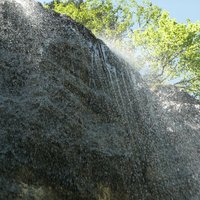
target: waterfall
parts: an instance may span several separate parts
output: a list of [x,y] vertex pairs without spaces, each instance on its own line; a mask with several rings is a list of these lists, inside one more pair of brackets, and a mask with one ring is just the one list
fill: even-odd
[[64,199],[83,200],[197,200],[200,196],[200,161],[199,157],[200,141],[200,125],[199,102],[172,86],[159,87],[154,89],[149,88],[136,70],[124,59],[114,53],[104,42],[97,38],[87,29],[69,18],[44,9],[41,5],[31,0],[1,0],[0,5],[0,133],[0,199],[38,199],[62,200]]

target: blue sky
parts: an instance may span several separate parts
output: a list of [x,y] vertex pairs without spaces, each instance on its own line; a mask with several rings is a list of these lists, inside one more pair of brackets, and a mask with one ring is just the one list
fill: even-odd
[[176,18],[178,22],[184,22],[189,18],[193,22],[200,20],[200,0],[151,0],[151,2],[160,7],[169,11],[171,17]]
[[[151,0],[151,2],[160,7],[169,11],[171,17],[176,18],[178,22],[186,22],[186,19],[190,18],[192,22],[194,22],[198,20],[200,20],[200,0]],[[44,2],[49,2],[52,0],[37,0],[43,3]],[[142,0],[138,0],[140,1]]]

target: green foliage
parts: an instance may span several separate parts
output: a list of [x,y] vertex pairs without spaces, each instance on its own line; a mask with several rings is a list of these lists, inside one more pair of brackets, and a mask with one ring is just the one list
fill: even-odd
[[[129,31],[133,25],[132,16],[133,15],[128,6],[126,0],[120,0],[118,5],[114,5],[111,0],[106,0],[102,1],[96,0],[87,0],[83,2],[79,2],[78,6],[76,1],[54,1],[52,9],[59,13],[65,14],[69,16],[76,21],[84,25],[89,29],[96,35],[105,37],[109,38],[111,37],[117,39],[121,38],[126,37]],[[48,7],[48,5],[45,6]]]
[[141,29],[145,29],[149,24],[153,24],[157,25],[159,19],[162,13],[162,9],[157,6],[152,4],[151,2],[146,0],[147,1],[143,1],[143,4],[136,4],[135,21],[136,21],[139,28]]
[[145,66],[149,65],[148,80],[151,84],[161,83],[163,84],[177,78],[179,79],[179,83],[175,83],[181,88],[200,98],[200,23],[193,23],[188,20],[187,24],[182,23],[178,23],[175,19],[171,19],[168,13],[146,0],[143,4],[139,4],[134,0],[116,0],[114,4],[112,0],[73,0],[65,1],[63,0],[57,1],[56,0],[44,6],[51,9],[52,9],[59,13],[65,14],[71,17],[71,18],[84,25],[96,35],[108,39],[120,41],[121,45],[126,47],[127,49],[134,48],[138,49],[143,55],[143,59]]
[[151,82],[158,82],[162,83],[179,77],[180,81],[176,84],[180,87],[196,96],[200,96],[200,23],[192,23],[188,20],[187,24],[177,23],[175,19],[171,19],[166,11],[163,11],[159,17],[156,21],[148,24],[145,29],[141,28],[135,31],[132,37],[135,45],[142,47],[146,56],[146,60],[151,69],[148,75]]

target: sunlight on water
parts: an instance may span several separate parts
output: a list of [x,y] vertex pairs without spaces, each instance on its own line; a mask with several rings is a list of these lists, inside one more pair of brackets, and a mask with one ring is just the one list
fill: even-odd
[[12,2],[17,2],[15,3],[20,4],[23,10],[23,13],[27,18],[28,19],[33,23],[31,24],[38,25],[40,23],[42,18],[41,17],[38,11],[38,8],[36,2],[28,0],[6,0]]
[[119,41],[102,37],[99,38],[105,42],[105,43],[110,49],[113,52],[119,57],[123,59],[130,65],[139,71],[141,68],[145,68],[141,66],[145,65],[144,64],[144,60],[146,64],[146,60],[144,58],[144,54],[141,49],[137,48],[126,47],[125,45],[121,45],[123,44]]

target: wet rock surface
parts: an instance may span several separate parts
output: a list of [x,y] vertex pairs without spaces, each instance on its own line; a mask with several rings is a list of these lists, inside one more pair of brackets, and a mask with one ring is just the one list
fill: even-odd
[[164,90],[150,91],[137,73],[129,67],[127,63],[113,54],[101,40],[96,39],[92,33],[69,18],[43,9],[41,5],[29,0],[0,0],[0,140],[0,199],[13,200],[11,199],[60,200],[152,200],[156,199],[163,200],[179,199],[196,200],[200,198],[200,127],[199,102],[189,98],[182,98],[182,93],[176,89]]

